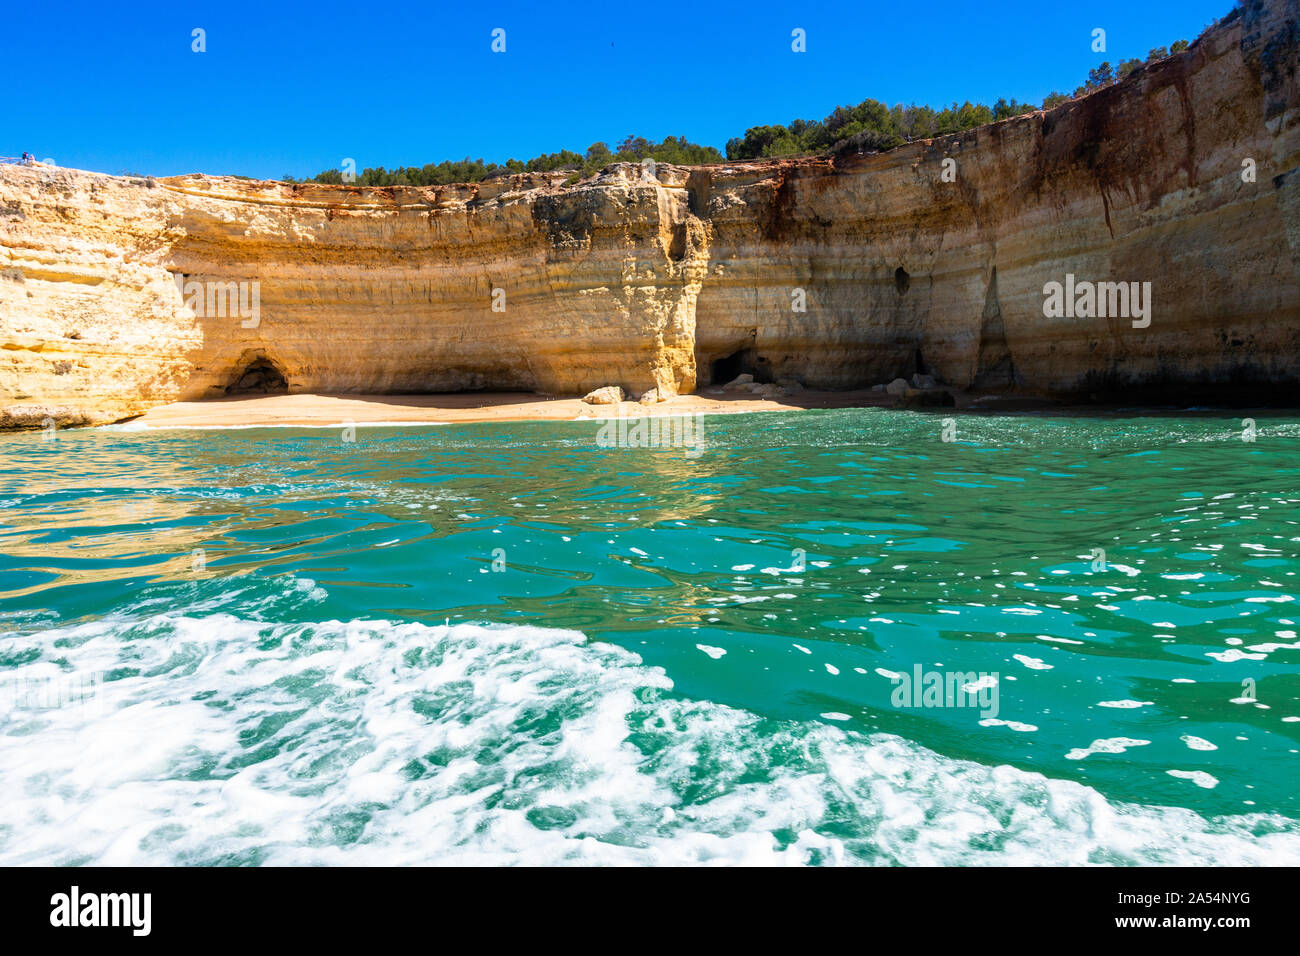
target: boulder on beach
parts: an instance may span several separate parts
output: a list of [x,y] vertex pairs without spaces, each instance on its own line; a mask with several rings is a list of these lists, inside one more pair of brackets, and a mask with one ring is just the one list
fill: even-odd
[[582,401],[587,404],[599,405],[618,404],[624,400],[625,394],[622,388],[618,386],[605,386],[592,391],[583,397]]

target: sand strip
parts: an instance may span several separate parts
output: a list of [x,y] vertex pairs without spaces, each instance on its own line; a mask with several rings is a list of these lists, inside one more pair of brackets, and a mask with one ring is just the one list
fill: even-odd
[[553,397],[523,393],[468,393],[417,395],[337,395],[289,394],[226,398],[199,402],[181,402],[157,407],[130,421],[133,425],[154,428],[288,426],[318,426],[353,423],[444,423],[535,420],[566,420],[647,414],[663,415],[710,414],[830,408],[888,406],[893,400],[884,393],[863,390],[835,392],[804,391],[773,400],[755,398],[744,393],[691,394],[649,407],[626,401],[620,407],[585,405],[579,397]]

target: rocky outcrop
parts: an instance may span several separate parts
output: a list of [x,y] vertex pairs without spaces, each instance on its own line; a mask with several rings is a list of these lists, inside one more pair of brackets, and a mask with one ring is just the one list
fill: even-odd
[[[950,386],[1066,396],[1248,387],[1283,396],[1300,384],[1300,99],[1296,78],[1300,0],[1254,0],[1207,32],[1187,52],[1147,66],[1114,86],[1060,107],[883,153],[695,167],[610,167],[595,179],[568,185],[563,174],[522,175],[442,188],[371,188],[293,185],[215,177],[121,178],[42,166],[0,167],[0,426],[106,421],[135,414],[155,404],[240,391],[421,392],[489,389],[578,394],[609,384],[666,397],[749,373],[764,381],[848,389],[929,372]],[[1045,285],[1078,289],[1102,283],[1149,283],[1149,315],[1120,308],[1119,288],[1100,288],[1108,309],[1045,310]]]

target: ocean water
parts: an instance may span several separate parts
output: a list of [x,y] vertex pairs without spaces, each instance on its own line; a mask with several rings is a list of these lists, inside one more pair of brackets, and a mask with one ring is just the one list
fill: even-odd
[[1300,560],[1300,428],[1292,415],[1256,415],[1252,442],[1234,413],[955,416],[863,409],[708,417],[695,447],[602,447],[594,422],[362,427],[346,442],[341,429],[91,430],[0,436],[0,864],[629,863],[746,864],[1300,864]]

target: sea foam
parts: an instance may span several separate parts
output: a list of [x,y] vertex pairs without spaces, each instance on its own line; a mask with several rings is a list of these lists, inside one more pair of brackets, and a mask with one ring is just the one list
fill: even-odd
[[63,674],[104,674],[94,701],[0,712],[0,864],[757,864],[1090,864],[1247,865],[1300,863],[1300,822],[1268,813],[1208,819],[1188,809],[1116,803],[1082,784],[946,757],[895,735],[867,735],[820,721],[776,721],[740,709],[677,696],[667,675],[628,651],[572,631],[524,626],[432,625],[379,621],[267,623],[224,614],[166,612],[135,619],[120,617],[7,636],[10,659],[30,661],[0,672],[5,679]]

